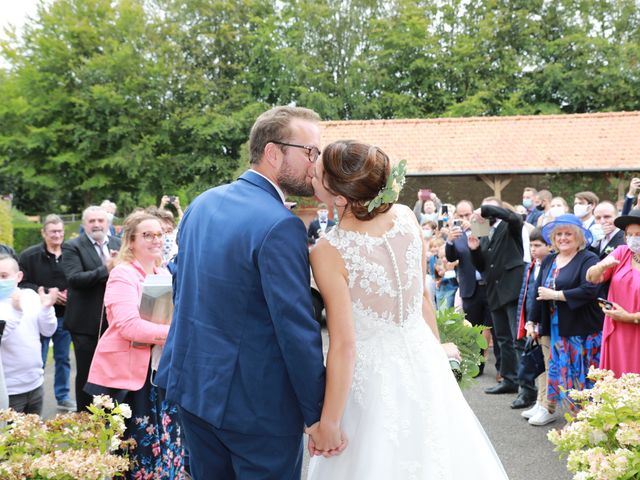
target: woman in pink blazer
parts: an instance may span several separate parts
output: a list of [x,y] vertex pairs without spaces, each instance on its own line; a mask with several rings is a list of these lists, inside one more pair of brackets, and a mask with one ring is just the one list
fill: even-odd
[[151,381],[151,350],[154,345],[164,345],[170,326],[153,323],[140,317],[139,307],[144,279],[149,274],[169,273],[159,267],[162,260],[163,238],[161,224],[157,217],[141,212],[130,215],[124,222],[122,244],[117,260],[117,266],[111,271],[106,287],[104,300],[108,328],[99,340],[92,362],[85,391],[91,395],[107,394],[121,403],[128,403],[133,414],[126,424],[127,428],[125,436],[136,440],[136,447],[129,451],[131,463],[128,478],[146,478],[151,475],[155,478],[184,478],[184,454],[176,407],[165,402],[163,393]]

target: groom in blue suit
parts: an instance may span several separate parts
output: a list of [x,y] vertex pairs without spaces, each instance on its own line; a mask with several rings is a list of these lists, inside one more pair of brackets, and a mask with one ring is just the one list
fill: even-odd
[[192,202],[180,225],[174,316],[156,380],[166,391],[167,399],[178,404],[190,458],[191,472],[195,480],[216,479],[299,479],[302,465],[302,433],[305,425],[317,433],[324,394],[325,379],[320,328],[313,315],[305,225],[284,206],[285,195],[312,195],[311,179],[314,163],[320,153],[319,116],[311,110],[295,107],[277,107],[262,114],[251,129],[250,140],[251,168],[233,183],[208,190]]

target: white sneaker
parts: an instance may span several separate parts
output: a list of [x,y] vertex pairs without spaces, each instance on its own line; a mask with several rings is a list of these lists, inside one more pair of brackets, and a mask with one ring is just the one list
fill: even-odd
[[534,406],[528,409],[521,412],[521,416],[527,419],[529,419],[533,417],[539,410],[542,406],[542,405],[537,402],[536,402]]
[[540,406],[538,412],[532,417],[527,421],[531,425],[538,426],[542,426],[553,422],[559,418],[559,413],[549,413],[546,407]]

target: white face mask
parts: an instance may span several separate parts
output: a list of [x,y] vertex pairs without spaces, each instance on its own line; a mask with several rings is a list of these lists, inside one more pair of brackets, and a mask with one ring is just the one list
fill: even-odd
[[577,217],[581,218],[587,215],[589,211],[589,205],[583,204],[575,204],[574,207],[574,213]]
[[640,237],[638,236],[627,236],[626,241],[627,245],[631,251],[635,254],[640,253]]
[[320,222],[328,222],[328,210],[319,210],[318,213],[318,218]]
[[428,240],[428,239],[432,238],[433,234],[432,230],[426,230],[426,229],[422,231],[423,237],[423,238]]
[[107,212],[106,215],[108,223],[110,224],[112,223],[114,218],[114,214],[112,213]]
[[593,236],[593,241],[595,242],[599,241],[604,238],[605,234],[603,228],[601,224],[595,223],[590,229],[591,232]]
[[552,207],[549,209],[549,213],[552,217],[556,218],[561,215],[565,214],[565,210],[564,207],[560,206],[555,206],[557,207]]
[[172,233],[168,233],[164,234],[163,254],[164,258],[171,254],[172,251],[174,247],[176,240],[176,234],[177,233],[173,232]]

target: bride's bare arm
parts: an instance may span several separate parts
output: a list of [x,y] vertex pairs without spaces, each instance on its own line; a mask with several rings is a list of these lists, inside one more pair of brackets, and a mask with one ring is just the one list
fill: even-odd
[[325,303],[328,330],[330,340],[327,358],[325,395],[320,422],[309,429],[317,451],[339,453],[346,445],[346,440],[340,431],[340,424],[351,385],[355,361],[355,333],[353,324],[351,299],[348,287],[347,274],[343,261],[337,250],[325,241],[321,240],[312,250],[310,257],[314,278]]

